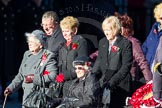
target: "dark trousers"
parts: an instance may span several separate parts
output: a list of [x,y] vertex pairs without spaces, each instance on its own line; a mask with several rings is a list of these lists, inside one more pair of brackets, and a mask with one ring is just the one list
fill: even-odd
[[145,84],[145,83],[140,81],[140,80],[136,81],[132,81],[131,84],[132,82],[131,91],[131,95],[139,88]]
[[110,108],[122,108],[125,106],[125,102],[127,95],[128,97],[130,93],[123,90],[124,89],[119,89],[118,87],[118,89],[112,92],[111,93],[110,104]]

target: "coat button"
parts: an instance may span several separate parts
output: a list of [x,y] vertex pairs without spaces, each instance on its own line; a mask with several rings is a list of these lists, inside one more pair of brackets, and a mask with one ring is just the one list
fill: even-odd
[[25,87],[22,88],[25,90]]

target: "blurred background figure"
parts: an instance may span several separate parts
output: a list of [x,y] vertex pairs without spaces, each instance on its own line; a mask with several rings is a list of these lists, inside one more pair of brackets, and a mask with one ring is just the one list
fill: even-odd
[[162,3],[161,3],[157,5],[156,5],[154,9],[154,17],[156,20],[156,22],[154,23],[150,32],[143,44],[142,47],[144,53],[149,64],[150,68],[155,64],[152,64],[154,59],[155,55],[160,39],[160,38],[162,35],[162,11],[161,13],[162,7]]
[[[154,29],[155,33],[154,31],[154,38],[156,38],[157,42],[158,45],[157,45],[154,59],[153,60],[152,66],[153,78],[153,96],[155,100],[156,101],[160,104],[159,105],[158,107],[162,107],[162,83],[161,85],[162,81],[162,55],[161,57],[162,53],[162,35],[161,37],[162,33],[162,12],[160,11],[162,8],[162,3],[161,3],[157,5],[156,6],[154,10],[155,17],[157,22],[154,24],[157,24]],[[152,43],[151,44],[152,46]]]
[[[133,61],[132,66],[130,71],[132,78],[133,88],[132,92],[134,92],[134,91],[145,83],[150,82],[148,81],[152,80],[152,73],[148,63],[142,50],[141,42],[137,39],[133,37],[134,33],[133,25],[133,21],[132,18],[130,18],[127,14],[121,15],[119,13],[115,13],[116,16],[118,17],[121,24],[121,35],[125,37],[132,42],[133,56]],[[145,80],[145,81],[142,82],[143,76]],[[142,71],[142,75],[141,73]]]

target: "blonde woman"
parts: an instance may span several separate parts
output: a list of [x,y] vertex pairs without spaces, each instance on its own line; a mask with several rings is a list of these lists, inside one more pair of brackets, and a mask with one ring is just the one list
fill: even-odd
[[159,43],[159,40],[162,35],[162,10],[161,12],[162,8],[162,3],[161,3],[157,5],[156,5],[154,9],[154,17],[156,20],[156,22],[154,23],[150,32],[142,46],[142,49],[144,53],[146,56],[146,58],[149,64],[149,65],[151,69],[154,58],[157,47]]
[[[71,80],[75,78],[76,78],[76,73],[75,73],[73,68],[72,63],[76,57],[83,56],[87,56],[88,54],[87,42],[81,35],[77,35],[78,27],[79,27],[79,23],[78,19],[73,17],[74,16],[68,16],[64,18],[61,20],[60,25],[63,35],[66,41],[66,43],[62,45],[64,46],[59,50],[59,70],[60,74],[56,77],[56,81],[58,82],[62,82]],[[67,84],[69,87],[68,83]]]
[[147,38],[143,44],[143,50],[150,65],[151,70],[153,73],[153,96],[155,101],[159,103],[157,106],[160,108],[162,107],[162,94],[161,96],[162,92],[162,85],[161,87],[162,80],[162,76],[157,73],[162,71],[161,69],[162,57],[161,58],[162,52],[161,54],[162,50],[162,46],[161,48],[162,42],[162,12],[162,3],[159,4],[157,4],[154,9],[154,17],[156,20],[156,21],[153,25],[151,30]]
[[[117,17],[113,16],[109,16],[103,21],[102,26],[103,31],[106,37],[100,40],[99,45],[99,51],[98,56],[94,65],[93,70],[97,75],[102,75],[100,79],[100,84],[102,88],[104,91],[110,89],[111,93],[110,102],[110,108],[122,108],[125,104],[125,98],[129,95],[130,89],[130,84],[131,80],[130,71],[131,66],[133,57],[132,56],[132,46],[130,41],[129,41],[124,37],[120,35],[121,30],[121,26],[119,21]],[[107,102],[104,102],[104,108],[105,108],[109,107]]]
[[[157,106],[160,108],[162,107],[162,83],[161,85],[162,81],[162,36],[161,38],[162,32],[162,13],[161,11],[162,7],[162,3],[161,3],[157,5],[154,10],[155,15],[154,15],[157,22],[155,23],[153,27],[155,27],[153,32],[151,36],[150,34],[150,39],[152,36],[152,39],[156,40],[155,43],[151,43],[150,49],[153,44],[155,47],[154,57],[155,56],[153,59],[152,68],[151,67],[153,74],[153,96],[155,101],[159,103]],[[156,32],[154,32],[155,30]],[[157,45],[154,45],[155,44]]]

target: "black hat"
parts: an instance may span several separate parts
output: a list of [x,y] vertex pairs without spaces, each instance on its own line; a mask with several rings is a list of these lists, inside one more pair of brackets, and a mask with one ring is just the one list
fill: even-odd
[[35,30],[31,33],[25,33],[26,36],[29,36],[34,35],[43,45],[44,43],[46,38],[45,33],[41,30]]
[[78,65],[85,65],[85,63],[90,62],[90,58],[87,56],[80,56],[76,58],[75,59],[73,62],[73,66]]

